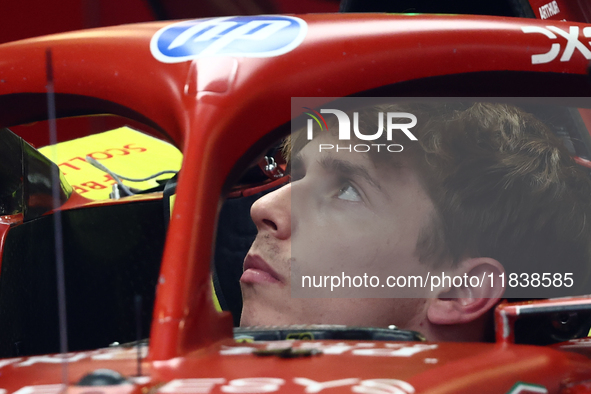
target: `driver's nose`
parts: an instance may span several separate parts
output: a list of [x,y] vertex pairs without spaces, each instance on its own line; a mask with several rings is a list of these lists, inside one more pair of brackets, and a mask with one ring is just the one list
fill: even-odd
[[251,216],[256,226],[259,233],[268,233],[281,240],[289,239],[291,235],[291,184],[288,184],[258,199],[251,207]]

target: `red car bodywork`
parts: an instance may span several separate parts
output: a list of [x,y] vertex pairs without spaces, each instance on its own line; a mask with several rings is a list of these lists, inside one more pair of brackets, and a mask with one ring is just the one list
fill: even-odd
[[[517,96],[584,97],[590,91],[587,81],[589,58],[581,46],[591,51],[591,24],[488,17],[350,14],[298,16],[308,24],[307,36],[297,48],[280,56],[264,58],[212,58],[168,64],[157,61],[150,52],[150,39],[166,22],[104,28],[44,37],[6,44],[0,47],[0,126],[8,127],[46,118],[46,49],[51,48],[58,117],[109,112],[145,123],[183,150],[184,160],[162,262],[148,350],[142,361],[142,378],[137,378],[135,350],[115,348],[73,354],[0,360],[0,389],[21,394],[60,392],[65,378],[70,392],[205,393],[288,392],[439,393],[518,392],[591,392],[591,362],[585,353],[586,340],[553,347],[512,345],[510,321],[521,313],[509,307],[497,312],[497,344],[356,342],[313,342],[325,352],[312,357],[287,359],[255,356],[252,348],[267,348],[269,344],[243,344],[233,341],[230,315],[216,312],[212,302],[209,267],[219,202],[246,163],[255,159],[262,148],[288,132],[288,123],[300,113],[290,113],[290,97],[339,97],[355,95],[439,96]],[[112,369],[131,379],[129,385],[90,387],[74,386],[85,375],[100,368]],[[547,63],[532,63],[532,56],[546,54],[558,43],[559,53]],[[98,204],[74,198],[63,209],[79,209]],[[550,37],[540,31],[552,25],[571,37]],[[3,216],[0,230],[3,240],[16,219]],[[569,45],[575,45],[570,56],[563,56]],[[567,306],[568,300],[545,302]],[[65,376],[62,360],[69,360]],[[306,349],[306,341],[293,346]]]

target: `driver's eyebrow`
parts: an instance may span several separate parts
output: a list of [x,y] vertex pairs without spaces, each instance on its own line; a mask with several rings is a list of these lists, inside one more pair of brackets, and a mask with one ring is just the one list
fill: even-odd
[[362,178],[379,191],[382,191],[381,187],[378,181],[373,178],[365,166],[351,163],[351,162],[341,160],[331,156],[323,156],[319,161],[320,164],[326,171],[338,174]]

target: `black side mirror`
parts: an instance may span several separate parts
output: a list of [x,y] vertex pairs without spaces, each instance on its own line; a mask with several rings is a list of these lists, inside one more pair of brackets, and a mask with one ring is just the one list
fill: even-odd
[[22,214],[24,221],[33,220],[54,208],[52,197],[52,173],[58,173],[60,182],[59,205],[65,204],[73,190],[63,176],[58,166],[52,162],[21,138],[7,129],[0,129],[0,215],[13,215]]

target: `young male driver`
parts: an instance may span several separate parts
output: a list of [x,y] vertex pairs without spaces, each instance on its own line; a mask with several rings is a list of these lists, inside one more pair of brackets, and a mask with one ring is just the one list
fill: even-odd
[[505,292],[499,281],[484,280],[479,286],[464,285],[414,289],[413,298],[292,298],[292,275],[321,272],[336,275],[356,269],[369,274],[422,275],[439,270],[451,275],[500,278],[506,267],[529,273],[575,272],[575,286],[587,282],[591,257],[591,183],[585,172],[576,165],[561,142],[536,118],[510,105],[478,103],[463,105],[429,104],[388,105],[359,110],[359,127],[367,135],[378,129],[378,112],[402,112],[414,114],[419,121],[412,131],[419,141],[409,141],[402,133],[397,140],[403,147],[403,152],[364,153],[319,149],[320,144],[338,144],[336,129],[329,124],[329,132],[315,132],[313,141],[308,141],[304,132],[293,135],[287,149],[291,155],[291,183],[259,199],[250,211],[259,232],[245,260],[241,284],[243,296],[242,326],[309,324],[336,324],[383,327],[394,324],[400,328],[420,331],[427,339],[473,341],[486,339],[491,327],[491,311]]

